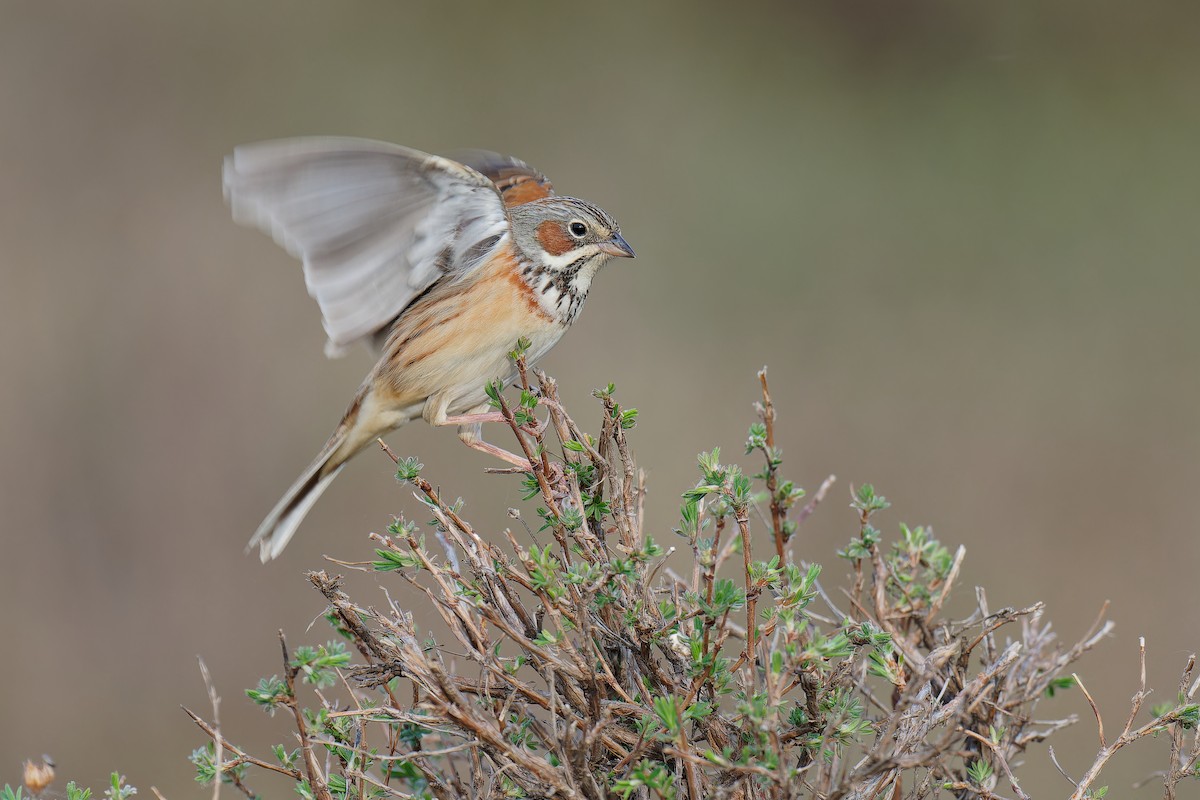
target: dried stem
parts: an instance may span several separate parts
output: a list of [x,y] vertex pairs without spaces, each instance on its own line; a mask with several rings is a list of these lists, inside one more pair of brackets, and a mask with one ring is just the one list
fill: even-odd
[[[1086,798],[1104,767],[1121,748],[1155,733],[1169,733],[1171,762],[1163,780],[1167,800],[1200,763],[1200,746],[1192,730],[1200,718],[1193,656],[1179,681],[1180,703],[1141,727],[1135,725],[1147,695],[1144,641],[1140,645],[1140,685],[1121,733],[1109,742],[1097,703],[1072,666],[1112,630],[1104,610],[1079,642],[1059,644],[1039,603],[993,611],[982,588],[968,618],[950,618],[951,596],[965,572],[965,549],[943,547],[926,528],[906,529],[898,542],[885,541],[877,515],[889,506],[869,485],[851,491],[856,517],[847,523],[849,579],[842,583],[789,556],[788,537],[823,501],[835,479],[830,475],[801,509],[791,507],[802,494],[781,472],[776,410],[764,370],[759,375],[760,404],[748,448],[765,456],[767,468],[754,479],[710,453],[701,456],[702,479],[684,495],[682,545],[664,548],[645,528],[645,475],[634,463],[629,431],[636,419],[608,390],[601,391],[599,434],[589,437],[562,406],[555,381],[515,359],[521,402],[494,401],[531,467],[522,484],[535,514],[522,506],[508,516],[549,531],[476,528],[414,465],[380,441],[381,449],[402,471],[440,544],[427,547],[418,525],[404,519],[370,540],[378,561],[334,563],[371,574],[384,585],[381,608],[353,600],[340,577],[316,570],[307,576],[328,605],[329,617],[354,646],[325,676],[314,675],[308,649],[291,652],[280,632],[285,677],[261,703],[287,712],[300,749],[277,765],[230,744],[219,725],[218,698],[206,673],[213,722],[186,712],[214,742],[217,786],[223,777],[250,797],[241,775],[247,765],[308,783],[314,800],[370,795],[448,799],[518,796],[606,800],[611,797],[690,800],[932,800],[947,787],[959,797],[1001,798],[990,778],[1005,779],[1018,800],[1030,800],[1017,775],[1026,752],[1073,723],[1075,719],[1039,719],[1035,710],[1071,674],[1096,718],[1101,751],[1078,781],[1070,780],[1073,800]],[[768,561],[754,561],[755,537],[773,542]],[[756,491],[766,491],[771,511],[751,516]],[[674,550],[694,561],[688,567],[669,558]],[[406,607],[424,609],[423,630]],[[300,669],[315,688],[298,685]]]
[[784,527],[786,511],[778,495],[778,487],[777,468],[775,464],[776,452],[774,429],[776,413],[769,391],[767,376],[767,369],[765,365],[758,373],[762,396],[762,403],[758,410],[760,418],[765,425],[765,451],[767,463],[765,486],[770,500],[771,524],[777,555],[782,563],[785,555],[786,537]]

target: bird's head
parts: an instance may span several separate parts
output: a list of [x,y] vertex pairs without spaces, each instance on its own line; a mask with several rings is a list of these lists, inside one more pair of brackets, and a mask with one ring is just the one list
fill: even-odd
[[510,208],[510,212],[516,244],[530,260],[553,272],[567,272],[589,281],[596,270],[612,257],[634,257],[634,251],[622,237],[616,221],[605,211],[585,201],[569,197],[552,196]]

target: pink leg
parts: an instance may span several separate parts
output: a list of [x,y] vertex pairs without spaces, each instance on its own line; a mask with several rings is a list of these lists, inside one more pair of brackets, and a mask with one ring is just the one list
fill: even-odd
[[532,471],[532,465],[527,459],[484,441],[476,436],[465,436],[460,433],[460,438],[467,446],[490,455],[513,465],[523,471]]
[[498,411],[485,412],[472,410],[472,413],[450,416],[441,413],[443,407],[434,406],[426,419],[435,426],[458,426],[459,439],[469,447],[485,453],[526,471],[532,471],[532,466],[527,459],[484,441],[481,437],[481,423],[496,423],[505,421],[503,415]]
[[[433,422],[434,425],[476,425],[484,423],[503,423],[507,421],[501,412],[497,411],[470,413],[459,415],[447,416],[438,421]],[[522,425],[521,429],[535,435],[542,431],[548,422],[540,422],[535,419],[533,422]]]
[[471,425],[485,423],[495,423],[506,422],[501,412],[497,411],[492,412],[474,413],[444,417],[442,420],[433,423],[437,425]]

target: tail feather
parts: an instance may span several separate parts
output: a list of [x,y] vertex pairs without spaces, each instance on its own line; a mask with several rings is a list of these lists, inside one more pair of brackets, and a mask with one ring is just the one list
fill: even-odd
[[279,556],[293,536],[309,510],[341,470],[347,461],[380,435],[401,425],[410,418],[408,414],[389,410],[380,411],[375,403],[369,382],[363,385],[333,435],[316,458],[306,469],[267,516],[249,542],[247,549],[259,545],[260,559],[264,563]]
[[260,560],[265,563],[279,556],[291,539],[312,506],[345,465],[341,464],[322,476],[320,469],[325,464],[323,460],[307,471],[286,493],[264,520],[248,544],[247,549],[258,544],[260,551]]
[[280,555],[315,502],[343,468],[346,460],[341,451],[344,443],[344,428],[340,428],[317,457],[291,486],[263,521],[247,545],[247,550],[258,544],[260,551],[260,559],[264,564]]

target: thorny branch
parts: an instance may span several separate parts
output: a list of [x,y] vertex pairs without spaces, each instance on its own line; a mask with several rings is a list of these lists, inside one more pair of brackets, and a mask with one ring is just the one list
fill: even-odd
[[[1050,630],[1042,604],[992,611],[981,588],[969,617],[948,619],[947,602],[962,573],[966,550],[944,548],[927,529],[902,527],[900,539],[887,545],[875,522],[888,503],[868,485],[853,490],[854,537],[840,555],[849,563],[850,579],[837,604],[818,580],[820,567],[793,560],[788,544],[834,483],[831,475],[803,507],[794,508],[803,492],[783,477],[776,412],[764,370],[759,374],[760,401],[746,451],[762,453],[767,467],[753,479],[712,453],[701,455],[701,479],[683,497],[677,534],[693,564],[678,571],[667,564],[670,554],[644,526],[645,480],[634,463],[630,436],[637,414],[618,403],[611,388],[597,393],[603,411],[598,435],[589,435],[567,414],[552,378],[526,370],[520,347],[516,356],[519,402],[498,394],[493,400],[532,466],[521,484],[535,512],[511,510],[513,520],[536,520],[541,529],[481,531],[421,474],[419,466],[380,443],[428,515],[442,552],[426,549],[420,525],[402,518],[374,538],[376,561],[336,564],[376,575],[386,600],[378,607],[353,599],[341,576],[309,572],[336,630],[354,645],[362,661],[333,666],[305,700],[298,696],[299,660],[280,636],[285,678],[255,701],[290,713],[299,748],[278,763],[248,755],[215,725],[187,712],[216,745],[215,774],[229,781],[248,765],[304,783],[312,799],[546,797],[639,800],[748,800],[930,798],[947,789],[960,798],[1028,798],[1017,774],[1028,750],[1075,722],[1075,718],[1038,719],[1038,711],[1052,693],[1076,686],[1098,721],[1101,752],[1072,785],[1072,800],[1089,797],[1103,768],[1120,749],[1156,732],[1168,733],[1172,760],[1162,779],[1167,800],[1200,763],[1193,657],[1181,678],[1178,701],[1141,726],[1136,721],[1147,693],[1142,645],[1142,683],[1120,735],[1108,742],[1098,707],[1073,671],[1075,663],[1112,631],[1103,616],[1079,642],[1065,647]],[[755,561],[755,537],[769,536],[773,559]],[[420,629],[411,608],[434,613],[439,624]],[[768,513],[755,516],[754,480],[762,488]],[[819,598],[833,615],[825,618],[809,605]],[[403,605],[392,597],[398,585],[408,590]]]

